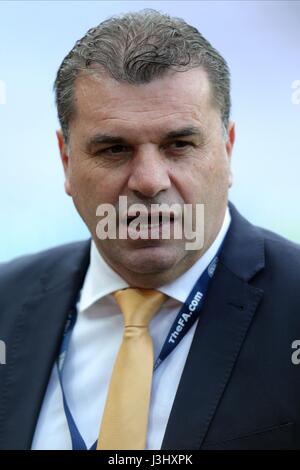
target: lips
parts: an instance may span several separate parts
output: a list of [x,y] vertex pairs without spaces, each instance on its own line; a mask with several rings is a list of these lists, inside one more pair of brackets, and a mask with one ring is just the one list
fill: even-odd
[[140,214],[142,213],[138,212],[133,215],[128,214],[126,218],[126,222],[128,226],[132,221],[133,221],[138,218],[138,220],[141,226],[152,226],[161,225],[167,223],[173,223],[174,221],[174,214],[172,213],[161,212]]

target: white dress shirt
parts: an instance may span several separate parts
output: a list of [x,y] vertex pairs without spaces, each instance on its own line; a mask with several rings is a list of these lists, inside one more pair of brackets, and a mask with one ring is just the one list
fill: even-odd
[[[77,307],[78,317],[71,336],[63,373],[63,383],[68,405],[78,428],[88,448],[92,446],[97,439],[113,366],[123,337],[123,316],[111,294],[114,291],[129,286],[103,259],[92,240],[90,264],[85,277]],[[197,320],[172,352],[155,371],[153,376],[146,449],[160,449],[175,396],[197,324]],[[192,267],[172,282],[157,289],[170,296],[151,322],[149,328],[153,340],[154,352],[154,361],[158,357],[169,330],[179,310],[199,277],[216,254],[226,234],[230,224],[230,215],[227,207],[222,227],[213,243],[200,259],[196,261]],[[72,449],[70,434],[64,411],[61,388],[58,379],[57,366],[54,365],[39,416],[32,444],[32,449]]]

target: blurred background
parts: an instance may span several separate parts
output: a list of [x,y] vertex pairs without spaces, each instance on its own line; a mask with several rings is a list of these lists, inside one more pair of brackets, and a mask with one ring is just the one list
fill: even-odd
[[89,233],[73,206],[72,200],[64,192],[64,181],[55,134],[58,124],[54,101],[53,84],[60,63],[76,42],[88,29],[114,14],[151,8],[183,18],[198,29],[227,60],[232,72],[232,118],[236,123],[236,142],[233,155],[234,184],[229,196],[240,212],[254,223],[275,231],[290,239],[300,242],[300,94],[295,88],[300,84],[300,45],[300,2],[296,1],[104,1],[23,1],[0,1],[0,209],[1,222],[0,243],[0,261],[5,261],[22,254],[34,252],[63,243],[88,237]]

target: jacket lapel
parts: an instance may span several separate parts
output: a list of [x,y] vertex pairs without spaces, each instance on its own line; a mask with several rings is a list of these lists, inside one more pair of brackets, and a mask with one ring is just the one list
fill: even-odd
[[[90,241],[75,244],[72,253],[65,253],[58,262],[55,271],[56,275],[51,275],[51,270],[47,270],[47,275],[39,280],[38,285],[23,302],[14,305],[13,313],[16,318],[13,334],[7,352],[7,362],[4,372],[4,379],[0,385],[2,393],[0,423],[0,449],[30,449],[35,427],[52,368],[58,353],[66,319],[68,313],[76,301],[89,261],[89,251]],[[34,279],[28,279],[29,285],[34,284]]]
[[263,291],[249,284],[250,279],[264,267],[264,247],[263,238],[260,232],[239,215],[234,206],[230,204],[232,222],[224,244],[218,267],[208,292],[204,307],[201,313],[192,343],[182,375],[171,412],[162,445],[162,449],[188,449],[193,450],[200,449],[229,379],[257,307],[263,295]]

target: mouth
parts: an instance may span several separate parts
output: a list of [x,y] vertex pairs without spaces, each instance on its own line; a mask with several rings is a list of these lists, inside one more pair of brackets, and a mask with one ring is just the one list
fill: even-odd
[[174,212],[168,213],[164,212],[148,213],[142,214],[138,212],[133,215],[127,214],[126,221],[128,227],[132,222],[138,218],[139,224],[141,228],[145,227],[146,228],[161,226],[168,223],[173,224],[175,219]]

